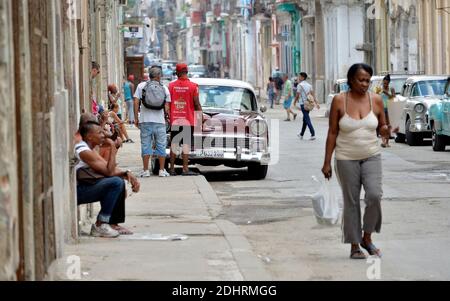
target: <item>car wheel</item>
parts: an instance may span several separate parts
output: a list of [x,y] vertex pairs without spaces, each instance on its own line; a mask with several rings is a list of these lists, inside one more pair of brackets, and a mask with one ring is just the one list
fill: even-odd
[[406,139],[404,134],[398,133],[397,133],[395,138],[395,142],[398,143],[405,143],[405,139]]
[[432,147],[434,151],[440,152],[445,151],[446,145],[445,137],[442,135],[438,135],[436,132],[436,130],[434,125],[433,123],[432,130]]
[[268,165],[256,164],[254,165],[249,165],[248,168],[248,172],[251,179],[258,180],[264,179],[266,177],[268,170]]
[[418,133],[414,133],[409,130],[411,123],[411,119],[408,119],[408,120],[406,123],[405,135],[406,139],[406,143],[410,146],[416,146],[422,144],[423,140],[423,137]]

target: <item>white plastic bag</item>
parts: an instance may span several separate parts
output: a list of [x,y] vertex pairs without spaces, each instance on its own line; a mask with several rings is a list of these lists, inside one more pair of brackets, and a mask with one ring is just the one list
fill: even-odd
[[331,187],[330,181],[326,180],[320,181],[313,175],[313,181],[320,184],[319,191],[312,196],[312,203],[317,222],[322,225],[327,225],[331,226],[337,224],[339,220],[341,213],[338,198],[335,194]]

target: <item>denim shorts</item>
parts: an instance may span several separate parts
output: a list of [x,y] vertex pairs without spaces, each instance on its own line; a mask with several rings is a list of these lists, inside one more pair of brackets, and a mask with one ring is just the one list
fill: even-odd
[[[158,123],[140,123],[141,139],[141,150],[142,156],[149,156],[156,155],[161,157],[165,157],[166,155],[167,138],[166,133],[166,125]],[[153,149],[153,138],[155,140],[156,150]]]
[[286,110],[290,108],[292,103],[293,97],[288,97],[290,98],[286,98],[283,104],[284,108],[285,110],[286,108]]

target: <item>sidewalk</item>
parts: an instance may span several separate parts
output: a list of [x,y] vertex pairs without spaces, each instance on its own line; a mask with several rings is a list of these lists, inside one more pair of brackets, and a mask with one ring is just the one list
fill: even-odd
[[[59,260],[56,266],[56,274],[49,279],[67,280],[68,261],[71,255],[80,256],[81,268],[81,280],[113,280],[176,281],[212,281],[271,280],[261,259],[252,252],[250,244],[235,225],[228,221],[217,219],[222,206],[217,196],[203,176],[195,177],[181,177],[161,178],[154,176],[141,180],[141,192],[129,195],[132,189],[128,189],[126,226],[136,234],[129,236],[122,236],[117,239],[93,238],[87,235],[90,229],[88,224],[82,230],[85,234],[80,237],[79,244],[67,245],[65,249],[65,256]],[[128,131],[135,144],[126,144],[120,151],[118,157],[120,168],[129,169],[136,173],[141,169],[139,133],[137,129],[129,127]],[[188,236],[186,240],[164,241],[152,240],[156,234],[168,235],[181,234]],[[94,212],[98,212],[99,206],[96,204]]]

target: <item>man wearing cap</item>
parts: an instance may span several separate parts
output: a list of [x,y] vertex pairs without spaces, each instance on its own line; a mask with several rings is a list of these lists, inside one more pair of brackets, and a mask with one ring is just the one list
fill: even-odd
[[189,156],[193,139],[194,128],[199,118],[200,125],[202,121],[202,108],[199,99],[199,90],[198,85],[190,81],[188,77],[188,65],[181,63],[176,65],[177,80],[169,84],[169,90],[172,101],[170,104],[171,143],[170,174],[176,176],[175,169],[176,150],[182,145],[183,170],[182,175],[187,176],[197,175],[197,173],[189,170],[188,166]]

